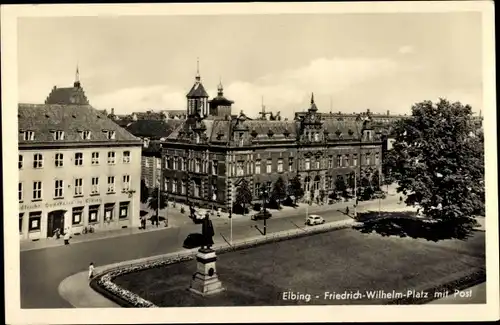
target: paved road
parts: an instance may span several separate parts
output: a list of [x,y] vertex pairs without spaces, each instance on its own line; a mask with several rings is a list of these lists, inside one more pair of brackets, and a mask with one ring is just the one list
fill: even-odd
[[[174,252],[182,249],[182,242],[189,233],[200,232],[202,226],[188,222],[180,227],[133,235],[72,244],[68,246],[62,246],[22,252],[20,257],[21,277],[21,308],[71,308],[69,304],[59,296],[57,288],[60,282],[68,276],[85,270],[91,261],[98,265],[105,265],[117,262]],[[274,217],[267,222],[267,232],[270,233],[304,226],[305,217],[304,212],[296,213],[292,212],[285,216]],[[263,221],[254,222],[246,218],[233,218],[233,240],[256,236],[260,233],[254,226],[258,225],[262,229]],[[230,239],[230,224],[228,220],[212,218],[216,232],[214,239],[215,243]],[[341,220],[348,217],[341,212],[336,210],[314,213],[324,217],[327,222]],[[397,197],[390,197],[382,203],[385,209],[400,208],[397,204]],[[373,209],[378,208],[378,201],[366,203]]]

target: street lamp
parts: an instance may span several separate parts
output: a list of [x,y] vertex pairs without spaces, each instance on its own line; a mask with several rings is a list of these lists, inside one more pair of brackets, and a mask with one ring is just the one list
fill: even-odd
[[263,208],[264,226],[264,237],[267,233],[267,218],[266,203],[266,199],[268,195],[268,191],[265,185],[262,185],[261,190],[261,194],[263,201]]

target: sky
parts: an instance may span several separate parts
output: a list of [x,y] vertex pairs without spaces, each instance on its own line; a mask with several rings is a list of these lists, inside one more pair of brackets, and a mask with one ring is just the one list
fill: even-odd
[[186,95],[195,80],[198,58],[202,82],[211,98],[216,96],[218,83],[222,81],[225,96],[234,101],[233,114],[243,111],[249,116],[256,116],[261,109],[262,99],[266,108],[287,117],[308,108],[312,92],[319,110],[323,112],[360,112],[369,109],[375,113],[410,114],[413,103],[425,100],[435,101],[440,97],[470,105],[476,113],[482,108],[482,37],[480,13],[456,12],[450,13],[303,14],[216,15],[200,16],[134,16],[22,18],[18,19],[18,68],[19,102],[42,104],[53,86],[63,87],[72,86],[78,64],[82,85],[92,106],[101,109],[115,109],[115,113],[122,114],[138,111],[186,108]]

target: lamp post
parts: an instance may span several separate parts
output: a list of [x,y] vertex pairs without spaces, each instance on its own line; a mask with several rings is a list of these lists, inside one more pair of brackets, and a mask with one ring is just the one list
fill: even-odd
[[160,166],[159,175],[158,194],[158,201],[156,215],[156,223],[157,227],[159,223],[159,216],[161,200],[161,194],[162,182],[162,178],[163,158],[162,145],[160,142]]
[[268,194],[268,191],[265,185],[262,185],[261,190],[261,194],[263,201],[263,205],[264,223],[264,237],[267,233],[267,219],[266,202],[266,198]]

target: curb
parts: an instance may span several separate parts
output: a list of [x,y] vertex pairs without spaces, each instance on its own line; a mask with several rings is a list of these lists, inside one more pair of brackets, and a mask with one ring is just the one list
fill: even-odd
[[[102,269],[90,282],[90,288],[123,307],[142,307],[153,308],[157,306],[152,303],[129,291],[120,287],[112,281],[118,276],[148,269],[177,263],[194,259],[198,249],[193,249],[184,253],[172,253],[119,263],[113,265],[101,267]],[[346,219],[340,221],[309,228],[289,230],[275,233],[264,238],[260,237],[243,240],[237,242],[231,246],[227,244],[214,245],[213,249],[220,254],[232,251],[246,249],[274,242],[278,242],[290,239],[347,228],[359,223],[351,219]]]

